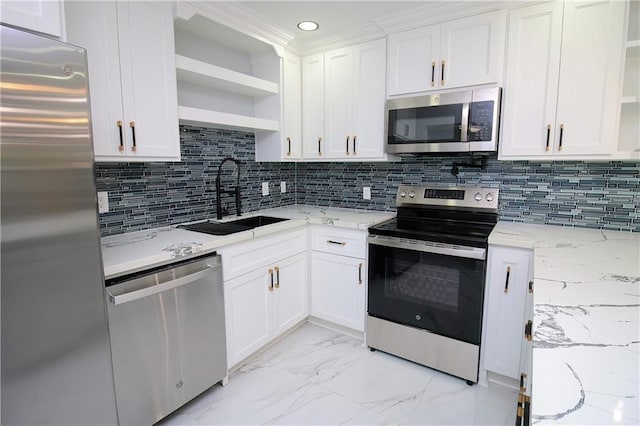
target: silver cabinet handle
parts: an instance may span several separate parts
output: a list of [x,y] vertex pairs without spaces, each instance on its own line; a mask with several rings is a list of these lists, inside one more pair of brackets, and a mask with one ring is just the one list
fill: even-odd
[[330,244],[339,245],[345,246],[346,244],[346,242],[342,242],[331,240],[327,240],[326,242]]
[[141,299],[147,297],[169,290],[195,282],[207,276],[214,268],[220,266],[209,266],[209,267],[191,274],[158,285],[154,285],[141,289],[122,294],[116,295],[109,292],[109,299],[112,304],[117,305]]

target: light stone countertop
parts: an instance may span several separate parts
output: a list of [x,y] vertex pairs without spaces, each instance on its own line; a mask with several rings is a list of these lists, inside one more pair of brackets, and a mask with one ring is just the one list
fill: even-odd
[[640,234],[636,233],[499,222],[490,236],[490,244],[534,249],[534,320],[532,400],[532,424],[640,424]]
[[[365,230],[371,226],[395,217],[395,213],[364,210],[297,205],[283,207],[251,212],[240,217],[249,217],[262,215],[292,219],[287,221],[268,225],[250,230],[223,236],[217,236],[180,229],[175,226],[162,227],[110,236],[102,238],[102,254],[105,278],[109,279],[167,264],[179,260],[214,252],[224,246],[283,231],[305,226],[309,223]],[[221,222],[237,219],[237,215],[224,218]]]

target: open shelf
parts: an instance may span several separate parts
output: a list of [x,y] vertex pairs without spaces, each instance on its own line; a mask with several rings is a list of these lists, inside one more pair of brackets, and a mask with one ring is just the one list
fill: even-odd
[[640,40],[631,40],[626,42],[626,48],[629,49],[640,47]]
[[276,83],[238,72],[181,55],[176,55],[176,67],[178,80],[187,82],[198,85],[222,90],[248,96],[262,96],[277,95],[279,89]]
[[260,118],[240,115],[183,106],[178,106],[178,115],[180,123],[184,124],[207,127],[222,128],[251,131],[279,131],[279,122],[275,120],[264,119]]

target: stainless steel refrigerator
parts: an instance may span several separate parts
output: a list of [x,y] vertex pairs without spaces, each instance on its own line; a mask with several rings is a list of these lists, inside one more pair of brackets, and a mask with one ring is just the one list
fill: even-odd
[[1,424],[6,425],[72,425],[117,424],[117,419],[104,291],[104,283],[100,248],[85,50],[80,48],[1,25],[1,95],[0,196],[1,361]]

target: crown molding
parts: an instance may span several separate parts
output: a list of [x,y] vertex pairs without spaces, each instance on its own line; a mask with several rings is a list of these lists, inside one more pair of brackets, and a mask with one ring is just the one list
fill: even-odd
[[506,9],[515,3],[512,1],[433,1],[420,8],[407,11],[403,11],[374,20],[375,24],[379,26],[386,34],[391,34],[420,27],[441,23],[445,21],[497,10]]
[[372,23],[363,26],[356,30],[339,36],[324,38],[310,42],[300,43],[292,42],[303,54],[305,56],[331,50],[351,45],[365,42],[385,37],[387,35],[376,25]]
[[279,56],[283,56],[284,50],[295,37],[294,35],[278,27],[271,25],[257,16],[248,8],[242,5],[238,2],[228,2],[216,1],[212,2],[194,1],[178,1],[176,11],[177,18],[188,20],[192,18],[195,14],[201,15],[212,21],[216,22],[259,41],[272,46]]

